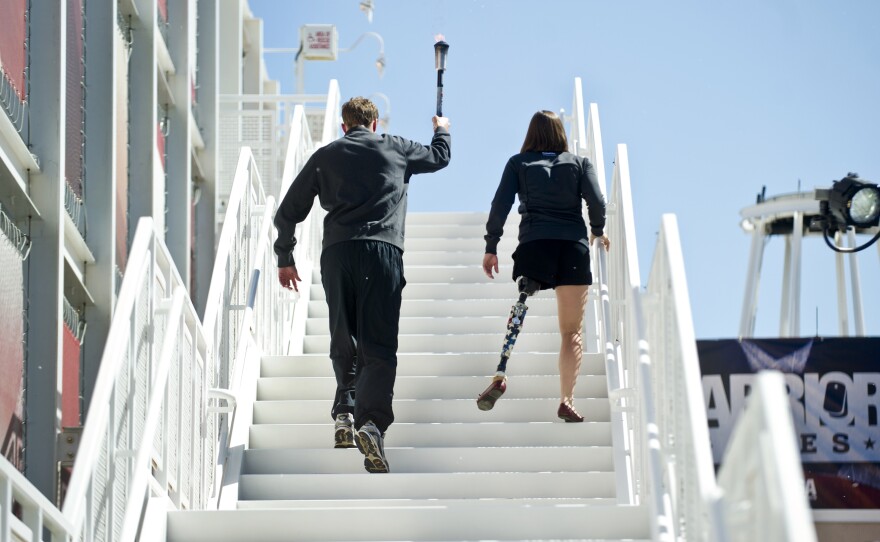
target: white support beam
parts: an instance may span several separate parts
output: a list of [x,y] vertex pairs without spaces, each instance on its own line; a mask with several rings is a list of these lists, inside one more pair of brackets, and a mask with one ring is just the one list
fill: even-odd
[[116,69],[120,56],[126,54],[117,38],[117,0],[90,0],[91,11],[86,29],[86,41],[89,52],[86,58],[86,80],[85,97],[88,114],[85,130],[86,142],[85,153],[84,184],[87,196],[84,201],[89,223],[87,243],[95,261],[88,266],[85,275],[86,285],[95,303],[86,307],[85,318],[88,323],[88,331],[83,345],[82,388],[85,410],[89,406],[108,332],[116,297],[116,224],[117,200],[116,196],[117,156],[127,150],[118,148],[117,128],[118,120],[116,86]]
[[[865,337],[865,328],[860,281],[860,276],[857,253],[851,253],[849,263],[851,279],[851,292],[853,300],[853,318],[855,326],[855,335],[861,337]],[[848,233],[848,238],[850,247],[856,247],[857,243],[854,230],[849,228]]]
[[195,66],[191,64],[190,47],[194,46],[190,38],[190,19],[195,17],[194,4],[191,0],[182,0],[168,4],[170,54],[176,72],[168,78],[175,105],[169,106],[170,130],[166,143],[166,194],[167,224],[166,243],[184,283],[190,287],[192,252],[192,161],[191,157],[192,141],[192,116],[190,112],[192,102],[193,74]]
[[758,219],[754,226],[749,261],[746,278],[746,284],[740,323],[739,338],[751,338],[754,332],[760,276],[762,264],[765,236],[763,220]]
[[219,84],[221,93],[239,95],[243,90],[242,85],[243,21],[242,17],[244,0],[218,0],[220,17],[220,34],[223,38],[219,43],[219,56],[225,60],[219,67]]
[[129,64],[130,91],[129,100],[129,146],[130,152],[129,157],[128,202],[128,247],[132,242],[136,224],[140,218],[148,216],[154,219],[160,232],[164,230],[164,182],[162,165],[157,159],[158,125],[158,49],[157,40],[162,38],[156,34],[158,11],[156,0],[134,0],[140,17],[131,17],[133,42]]
[[[839,330],[840,336],[845,337],[849,335],[849,315],[848,311],[844,253],[835,252],[836,272],[836,278],[838,305]],[[834,239],[836,246],[840,247],[842,238],[836,231]]]
[[194,298],[199,315],[203,316],[212,274],[216,242],[215,238],[217,173],[219,168],[219,105],[218,100],[220,88],[219,35],[221,14],[217,2],[198,2],[198,86],[197,93],[199,128],[203,134],[204,148],[198,153],[202,167],[203,179],[199,184],[200,195],[195,207],[195,224],[197,242],[195,248],[195,285]]
[[802,265],[802,257],[804,214],[802,211],[796,211],[793,215],[792,250],[792,257],[790,299],[790,325],[788,337],[796,337],[800,336],[800,311],[801,287]]
[[50,500],[55,501],[57,464],[56,439],[60,431],[63,354],[62,338],[63,282],[64,204],[66,73],[66,2],[47,2],[39,8],[30,10],[30,44],[29,55],[30,77],[30,124],[37,127],[30,135],[30,148],[43,168],[31,174],[32,199],[41,216],[31,221],[30,235],[33,243],[27,263],[27,348],[25,404],[27,409],[25,439],[25,475]]
[[791,318],[792,288],[791,274],[792,264],[792,240],[790,236],[786,236],[784,241],[785,245],[785,249],[783,262],[782,285],[782,294],[780,315],[779,332],[779,337],[790,337]]

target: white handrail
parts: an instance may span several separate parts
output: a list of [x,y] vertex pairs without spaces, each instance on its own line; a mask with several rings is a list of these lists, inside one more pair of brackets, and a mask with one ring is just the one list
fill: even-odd
[[325,111],[325,115],[322,132],[322,138],[320,144],[325,145],[336,139],[340,128],[340,119],[339,112],[341,104],[341,96],[339,86],[337,80],[330,80]]
[[805,493],[799,454],[795,446],[796,438],[784,379],[781,373],[765,371],[756,376],[746,407],[740,415],[728,445],[717,479],[724,492],[724,510],[730,540],[737,542],[773,541],[788,542],[816,542],[816,533]]
[[[41,540],[44,528],[50,533],[52,542],[65,542],[73,540],[75,532],[73,524],[28,480],[4,457],[0,456],[0,542],[9,542],[34,539]],[[14,502],[21,508],[21,521],[13,513]]]
[[138,224],[114,314],[63,510],[73,527],[77,538],[84,541],[133,540],[139,522],[147,488],[155,495],[163,495],[173,506],[198,509],[204,506],[212,481],[201,473],[213,472],[214,450],[213,425],[206,413],[207,389],[212,385],[213,359],[193,306],[185,297],[186,285],[181,279],[166,247],[155,231],[152,218],[141,218]]
[[625,145],[618,145],[609,200],[607,230],[613,246],[606,256],[598,241],[594,246],[602,296],[601,305],[607,380],[612,411],[612,435],[618,437],[613,441],[619,503],[647,505],[651,512],[652,540],[674,540],[674,532],[670,493],[663,481],[663,460],[650,379],[645,377],[651,367],[648,346],[640,319],[641,309],[640,274],[638,262],[627,150]]
[[670,526],[676,537],[691,540],[727,540],[720,507],[720,492],[716,484],[694,332],[684,266],[675,215],[663,215],[642,314],[650,314],[650,318],[644,318],[645,337],[650,345],[654,362],[644,366],[637,374],[645,408],[651,410],[660,447],[662,474],[654,472],[654,491],[662,491],[669,497],[673,522]]

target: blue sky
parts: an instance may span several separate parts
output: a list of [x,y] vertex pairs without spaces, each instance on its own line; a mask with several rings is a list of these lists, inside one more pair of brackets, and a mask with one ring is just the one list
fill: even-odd
[[[379,43],[368,38],[334,62],[307,62],[305,69],[305,92],[325,93],[329,79],[338,79],[343,97],[383,93],[391,99],[389,132],[427,142],[435,103],[434,35],[443,34],[451,47],[445,77],[444,113],[452,120],[453,160],[448,168],[434,175],[414,178],[409,191],[409,211],[487,211],[506,159],[519,150],[530,117],[537,109],[570,110],[575,76],[582,78],[585,101],[598,103],[609,188],[616,145],[625,142],[629,154],[641,274],[646,283],[662,213],[675,213],[678,218],[697,338],[737,336],[749,253],[749,238],[740,228],[739,210],[753,203],[764,185],[769,196],[829,186],[850,171],[880,183],[880,52],[880,3],[873,0],[743,0],[736,2],[674,0],[669,2],[558,0],[376,0],[372,24],[358,7],[359,0],[248,0],[255,15],[263,19],[265,47],[298,47],[298,28],[307,22],[336,24],[341,48],[349,47],[365,31],[383,35],[387,67],[381,80],[374,66]],[[818,237],[804,243],[801,333],[834,336],[838,334],[833,254]],[[755,335],[765,337],[778,336],[783,240],[774,237],[766,247]],[[880,251],[874,246],[858,255],[868,335],[880,335]],[[270,77],[281,81],[283,93],[294,92],[293,56],[276,54],[265,57]],[[376,98],[382,116],[386,114],[384,100]]]

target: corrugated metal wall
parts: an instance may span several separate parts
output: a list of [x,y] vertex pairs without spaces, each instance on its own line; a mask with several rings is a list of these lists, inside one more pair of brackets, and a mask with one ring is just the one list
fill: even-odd
[[66,78],[66,141],[65,174],[67,182],[78,198],[83,199],[83,123],[84,117],[83,108],[84,88],[83,81],[84,75],[83,48],[83,9],[82,0],[67,0],[67,55]]
[[24,407],[24,307],[22,255],[0,229],[0,269],[4,269],[0,276],[0,305],[3,309],[0,313],[0,435],[2,439],[0,446],[0,453],[20,470],[24,469],[22,450],[22,426]]

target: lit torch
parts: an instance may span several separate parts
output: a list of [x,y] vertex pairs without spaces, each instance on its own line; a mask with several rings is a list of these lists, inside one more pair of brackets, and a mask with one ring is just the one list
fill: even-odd
[[436,41],[434,45],[435,53],[435,67],[437,71],[437,100],[436,115],[442,118],[443,82],[443,74],[446,68],[446,60],[449,47],[449,44],[445,42],[442,34],[435,36]]

